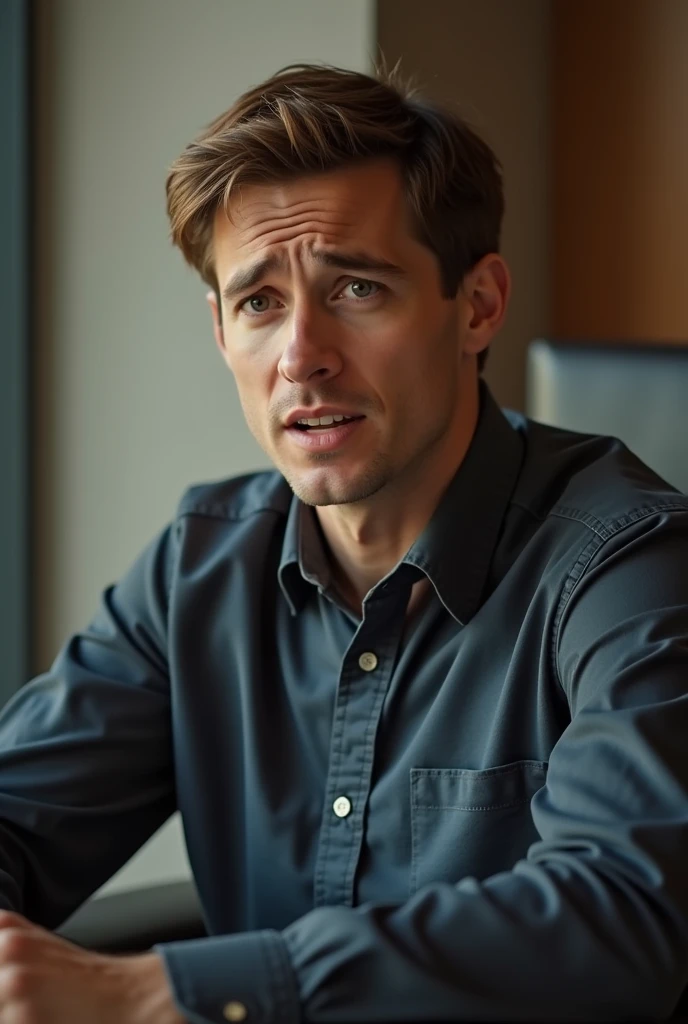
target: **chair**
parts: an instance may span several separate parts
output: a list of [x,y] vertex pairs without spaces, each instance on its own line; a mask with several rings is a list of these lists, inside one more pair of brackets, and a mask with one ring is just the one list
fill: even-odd
[[57,930],[57,934],[87,949],[110,954],[144,952],[156,943],[201,938],[207,934],[202,919],[199,900],[193,882],[189,880],[142,887],[94,898],[86,902]]
[[620,438],[637,456],[677,489],[688,493],[688,346],[659,344],[601,343],[570,341],[536,340],[528,347],[526,415],[536,420],[566,429],[610,435]]

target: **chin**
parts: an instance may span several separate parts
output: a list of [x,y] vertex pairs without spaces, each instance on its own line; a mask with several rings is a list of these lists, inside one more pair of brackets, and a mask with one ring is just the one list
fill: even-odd
[[304,503],[313,506],[343,505],[363,501],[371,497],[383,488],[391,477],[384,457],[379,456],[367,465],[360,473],[344,478],[341,473],[329,468],[323,468],[300,474],[282,471],[295,495]]

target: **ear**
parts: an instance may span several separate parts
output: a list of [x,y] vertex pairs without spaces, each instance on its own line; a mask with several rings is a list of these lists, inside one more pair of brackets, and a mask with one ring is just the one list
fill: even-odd
[[218,300],[215,291],[211,290],[206,293],[206,298],[211,310],[213,325],[213,332],[216,344],[225,362],[229,365],[227,352],[224,339],[224,331],[222,321],[221,312],[218,305]]
[[497,254],[489,254],[479,261],[465,277],[461,289],[467,304],[467,322],[463,350],[465,354],[476,355],[487,347],[504,322],[511,290],[511,281],[509,269],[502,257]]

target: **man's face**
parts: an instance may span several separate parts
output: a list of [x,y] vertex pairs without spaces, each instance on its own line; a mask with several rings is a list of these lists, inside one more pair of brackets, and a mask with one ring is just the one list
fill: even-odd
[[[219,210],[214,226],[215,265],[222,301],[222,330],[215,315],[216,339],[233,374],[249,428],[296,493],[306,504],[325,505],[362,501],[392,484],[418,478],[418,469],[455,428],[460,412],[457,396],[461,374],[475,373],[475,361],[463,357],[462,332],[471,315],[462,294],[451,300],[442,297],[439,266],[435,255],[413,237],[398,169],[384,160],[283,183],[244,186],[231,207],[231,221]],[[297,420],[323,417],[324,425],[298,424]]]

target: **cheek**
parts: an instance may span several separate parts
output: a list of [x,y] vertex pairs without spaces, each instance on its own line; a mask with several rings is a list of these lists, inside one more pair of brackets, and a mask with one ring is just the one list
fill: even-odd
[[277,376],[274,358],[267,359],[263,353],[236,348],[231,351],[231,367],[244,417],[251,432],[264,448],[269,442],[270,428],[270,408],[274,393]]
[[235,343],[228,348],[228,364],[234,376],[240,395],[254,400],[269,387],[271,376],[271,365],[265,351],[256,345],[240,344]]
[[261,412],[263,388],[261,384],[261,375],[256,372],[256,368],[242,360],[232,360],[232,369],[239,399],[247,422],[254,433],[261,422]]
[[434,334],[429,332],[426,325],[419,324],[413,334],[405,335],[403,344],[397,352],[397,358],[389,364],[388,376],[398,403],[402,409],[415,410],[414,416],[408,418],[415,422],[419,418],[424,419],[428,416],[438,415],[455,401],[460,375],[459,347],[454,333],[443,330]]
[[434,331],[422,317],[413,321],[395,325],[370,341],[371,363],[377,366],[378,375],[385,374],[390,382],[396,380],[407,388],[423,385],[428,378],[442,381],[451,371],[450,365],[455,361],[455,343],[443,332]]

